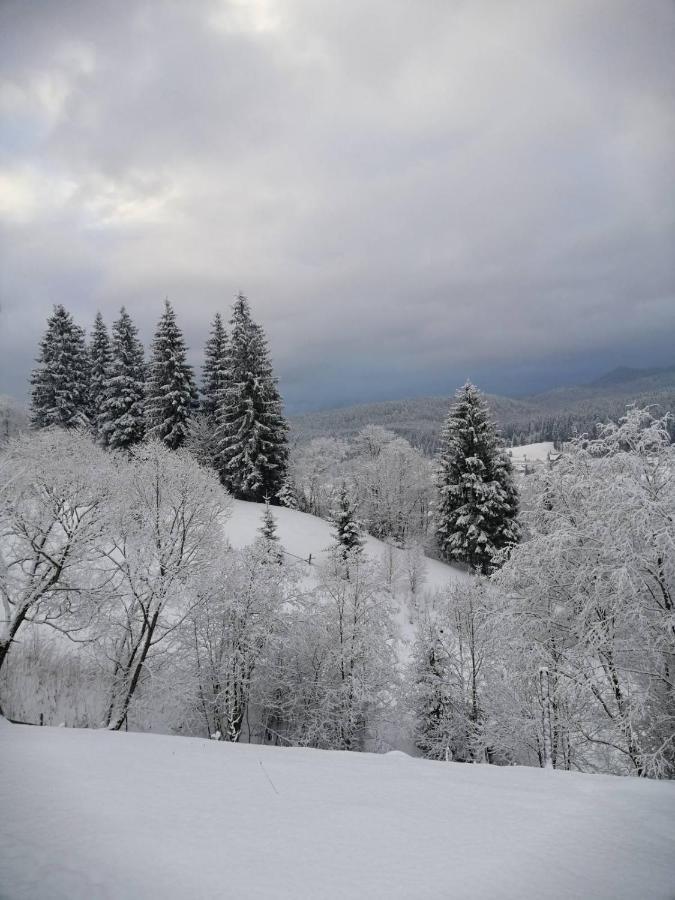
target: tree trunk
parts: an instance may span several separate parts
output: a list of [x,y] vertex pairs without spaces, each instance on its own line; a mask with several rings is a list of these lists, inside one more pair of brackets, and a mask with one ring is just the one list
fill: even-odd
[[554,769],[552,742],[551,705],[549,675],[549,669],[543,666],[539,670],[539,677],[540,697],[542,705],[543,750],[543,767],[546,769]]

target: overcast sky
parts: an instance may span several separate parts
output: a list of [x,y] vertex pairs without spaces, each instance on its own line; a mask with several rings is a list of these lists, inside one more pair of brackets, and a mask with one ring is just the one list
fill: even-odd
[[452,391],[467,374],[493,392],[519,392],[579,381],[619,364],[675,364],[675,5],[669,0],[535,0],[528,2],[457,0],[336,0],[271,0],[194,2],[3,0],[0,4],[0,392],[22,396],[51,304],[63,302],[88,329],[98,308],[110,322],[124,303],[149,341],[165,295],[175,304],[197,367],[212,314],[228,310],[238,289],[248,294],[257,320],[265,327],[289,410]]

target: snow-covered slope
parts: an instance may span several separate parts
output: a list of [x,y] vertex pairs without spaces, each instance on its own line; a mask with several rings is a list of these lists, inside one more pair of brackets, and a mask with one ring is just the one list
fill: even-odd
[[449,898],[644,900],[672,898],[675,879],[675,785],[635,779],[421,761],[396,753],[382,756],[218,743],[192,738],[17,726],[0,719],[0,895],[8,900],[154,898]]
[[538,461],[536,462],[546,461],[549,453],[555,453],[555,448],[553,442],[541,442],[512,447],[508,448],[508,452],[514,462],[527,460],[530,462]]
[[[273,507],[273,514],[277,522],[277,531],[283,548],[294,557],[307,561],[310,555],[314,563],[325,558],[327,549],[335,542],[332,525],[327,521],[305,513],[280,507]],[[252,543],[256,538],[262,522],[263,505],[244,501],[234,501],[231,515],[226,525],[226,533],[234,548],[240,548]],[[450,581],[469,577],[463,570],[437,560],[427,559],[425,586],[432,589],[445,587]],[[366,544],[368,553],[375,559],[381,559],[386,550],[383,542],[368,535]],[[393,553],[403,561],[403,552],[395,549]]]

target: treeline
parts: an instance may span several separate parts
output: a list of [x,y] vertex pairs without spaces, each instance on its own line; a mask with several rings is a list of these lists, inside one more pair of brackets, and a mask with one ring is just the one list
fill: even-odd
[[[158,669],[185,698],[174,727],[194,729],[200,718],[230,740],[239,740],[245,717],[258,717],[255,733],[282,735],[287,742],[348,749],[364,748],[385,721],[397,682],[393,598],[397,559],[407,559],[409,592],[416,593],[423,581],[420,553],[404,540],[429,504],[413,481],[401,483],[412,462],[423,462],[409,447],[374,429],[362,435],[369,464],[355,468],[359,481],[342,480],[331,488],[335,541],[327,562],[317,567],[314,588],[301,587],[298,570],[285,564],[269,504],[264,507],[259,540],[242,552],[230,548],[222,526],[231,501],[211,467],[200,466],[188,451],[168,440],[177,429],[153,430],[169,416],[152,416],[159,401],[157,350],[176,326],[168,306],[155,339],[144,404],[145,439],[113,447],[99,418],[95,432],[91,417],[74,413],[69,428],[44,427],[10,442],[0,458],[0,511],[4,567],[0,572],[4,611],[0,639],[0,672],[12,715],[31,715],[31,699],[45,676],[43,665],[54,658],[40,646],[38,632],[50,629],[85,647],[88,655],[81,677],[93,680],[91,691],[69,686],[74,707],[85,705],[84,723],[119,728],[129,721],[130,711],[157,681]],[[501,563],[501,554],[518,541],[517,499],[509,464],[480,392],[468,383],[460,391],[448,422],[446,446],[440,462],[436,532],[443,555],[486,575]],[[392,538],[392,552],[382,565],[366,557],[359,510],[370,512],[369,526]],[[104,391],[117,384],[113,364],[104,368]],[[21,652],[26,634],[35,639],[35,655]],[[184,368],[184,357],[174,351],[160,357]],[[58,308],[54,314],[73,331],[73,322]],[[229,368],[227,386],[216,391],[218,399],[232,390]],[[50,358],[48,332],[40,376]],[[81,366],[76,376],[83,385],[91,373]],[[85,357],[80,333],[75,333],[80,358]],[[213,342],[222,347],[222,333],[215,329]],[[233,478],[248,470],[241,462]]]
[[[592,440],[600,437],[606,425],[621,418],[625,414],[626,403],[618,401],[609,401],[604,404],[599,404],[590,411],[582,413],[578,412],[530,419],[525,423],[521,422],[505,423],[501,429],[505,441],[512,446],[521,446],[527,444],[552,441],[557,449],[561,449],[563,444],[583,435]],[[671,440],[675,440],[675,419],[671,415],[667,420],[667,431]],[[667,403],[668,409],[675,408],[675,403]],[[636,404],[641,406],[648,405],[648,400]],[[656,404],[663,412],[661,404]]]
[[[157,440],[139,445],[133,454],[107,452],[80,430],[47,429],[15,439],[0,457],[0,483],[4,566],[0,573],[6,629],[0,642],[0,685],[5,712],[18,720],[95,727],[157,729],[212,737],[349,750],[407,747],[408,737],[426,758],[668,777],[675,775],[675,635],[673,631],[675,460],[663,421],[636,409],[594,441],[576,441],[552,468],[543,467],[525,481],[521,522],[526,538],[518,543],[514,518],[489,515],[504,505],[508,483],[484,491],[475,475],[484,465],[501,465],[486,453],[494,438],[468,388],[455,406],[438,488],[447,515],[435,518],[446,554],[469,563],[465,572],[449,572],[448,586],[426,587],[423,561],[402,549],[373,561],[365,550],[354,497],[341,485],[336,495],[334,540],[325,560],[310,569],[281,552],[272,508],[262,505],[259,538],[243,550],[232,550],[222,528],[231,504],[214,471],[197,465],[185,449],[170,451]],[[406,610],[416,633],[411,657],[399,642],[400,610]],[[480,441],[471,447],[470,420]]]
[[206,346],[200,393],[187,358],[187,348],[171,304],[167,300],[146,360],[136,326],[123,307],[110,335],[99,312],[88,343],[84,331],[61,304],[55,307],[40,345],[37,366],[32,375],[31,422],[34,428],[58,427],[87,429],[100,446],[113,450],[128,451],[145,439],[156,439],[172,451],[188,445],[200,461],[216,469],[223,485],[237,498],[279,503],[283,498],[288,460],[287,425],[263,330],[252,318],[246,297],[237,296],[227,332],[219,313],[215,316]]
[[[89,343],[67,312],[58,306],[50,320],[33,381],[33,421],[37,431],[10,440],[0,455],[0,532],[2,536],[0,690],[10,714],[34,721],[43,711],[51,722],[67,708],[69,724],[167,729],[192,734],[353,750],[397,745],[404,731],[425,757],[672,777],[675,773],[675,524],[675,455],[667,418],[633,407],[618,422],[571,441],[559,459],[521,480],[519,496],[507,454],[482,393],[468,382],[458,391],[442,432],[435,465],[404,441],[377,426],[365,428],[350,442],[319,438],[288,458],[280,401],[262,332],[252,321],[245,298],[238,297],[228,331],[217,316],[207,343],[200,405],[183,340],[167,303],[147,363],[127,313],[114,324],[110,342],[100,317]],[[270,504],[261,507],[260,537],[248,548],[233,550],[222,526],[231,504],[233,495],[294,505],[334,521],[334,539],[326,558],[309,570],[282,552]],[[459,565],[439,590],[426,590],[422,542],[432,543],[441,557]],[[382,560],[371,560],[365,551],[364,528],[387,541]],[[411,660],[399,642],[401,612],[416,630]]]

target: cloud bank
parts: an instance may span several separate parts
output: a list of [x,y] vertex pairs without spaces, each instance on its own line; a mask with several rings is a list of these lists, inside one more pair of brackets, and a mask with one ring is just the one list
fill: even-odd
[[283,392],[292,410],[450,390],[468,374],[492,390],[525,391],[596,373],[612,364],[672,364],[675,327],[675,6],[666,0],[640,4],[618,0],[542,2],[324,2],[296,0],[107,3],[5,0],[0,9],[0,391],[23,396],[40,335],[53,303],[63,302],[87,328],[99,308],[109,322],[125,303],[148,341],[166,295],[174,302],[198,367],[210,319],[243,289],[268,334]]

